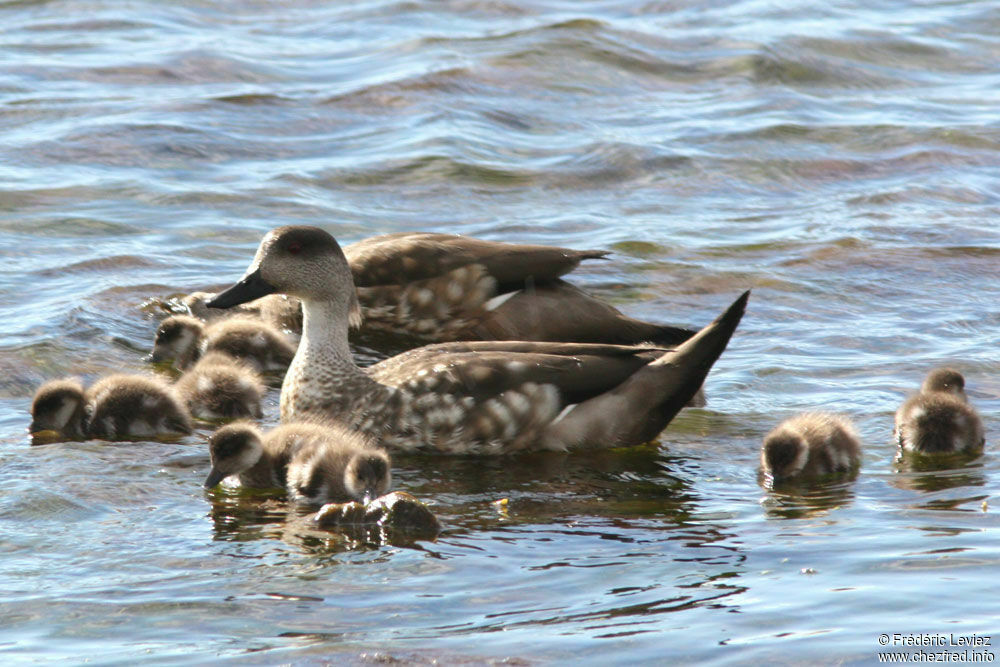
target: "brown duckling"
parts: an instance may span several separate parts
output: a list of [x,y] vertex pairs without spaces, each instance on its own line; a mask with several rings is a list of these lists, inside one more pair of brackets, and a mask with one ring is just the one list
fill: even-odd
[[151,360],[155,362],[172,360],[178,368],[185,369],[207,352],[217,351],[247,362],[261,372],[285,370],[294,356],[295,348],[281,332],[261,321],[242,317],[227,318],[206,325],[194,317],[179,315],[166,318],[160,324],[156,334]]
[[32,420],[28,431],[33,434],[49,431],[58,433],[63,439],[80,440],[86,438],[86,401],[84,389],[80,382],[74,379],[46,381],[37,391],[33,399],[31,408]]
[[795,477],[815,477],[833,473],[849,471],[859,465],[861,448],[859,439],[850,421],[846,417],[820,412],[811,412],[795,416],[784,421],[768,434],[764,440],[761,452],[761,467],[766,477],[776,482]]
[[30,428],[32,433],[49,430],[58,432],[62,438],[73,439],[96,438],[110,440],[132,440],[168,434],[188,434],[192,431],[190,415],[169,384],[154,376],[114,374],[101,379],[86,391],[77,380],[59,380],[46,383],[37,391],[32,407],[33,420]]
[[207,352],[176,381],[175,388],[194,417],[207,420],[229,420],[262,416],[261,403],[265,388],[260,376],[248,366],[225,354],[218,352]]
[[282,425],[263,434],[250,423],[240,422],[219,428],[209,439],[212,469],[205,483],[206,488],[212,488],[228,476],[238,475],[242,485],[254,488],[286,487],[289,498],[297,502],[314,504],[359,500],[386,492],[391,481],[388,455],[371,447],[364,437],[332,425],[312,423],[298,423]]
[[932,453],[967,451],[974,452],[982,449],[985,441],[983,424],[976,410],[966,402],[964,377],[957,371],[950,369],[936,369],[927,376],[919,392],[905,400],[896,413],[894,434],[901,451]]
[[389,456],[383,451],[372,446],[366,438],[357,433],[322,425],[296,452],[288,466],[287,486],[289,497],[296,502],[306,504],[358,501],[365,503],[386,493],[391,483],[391,465]]
[[743,314],[750,293],[743,294],[721,316],[674,350],[645,346],[515,341],[480,341],[426,346],[385,360],[363,370],[356,365],[348,344],[348,326],[360,324],[361,312],[350,266],[334,237],[317,227],[290,226],[273,230],[264,237],[250,269],[240,282],[208,303],[209,307],[226,308],[272,293],[285,293],[302,299],[305,324],[298,351],[284,379],[281,396],[281,419],[287,423],[313,418],[330,419],[374,438],[384,447],[458,454],[504,454],[526,449],[565,449],[625,446],[644,443],[656,437],[700,387],[715,360],[721,355]]
[[111,440],[131,440],[169,434],[190,434],[192,430],[190,414],[171,386],[165,381],[153,376],[116,374],[99,379],[87,392],[87,406],[88,418],[87,435],[92,438]]

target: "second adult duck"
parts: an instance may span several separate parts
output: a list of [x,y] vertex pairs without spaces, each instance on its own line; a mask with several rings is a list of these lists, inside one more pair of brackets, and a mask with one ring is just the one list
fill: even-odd
[[359,326],[361,315],[350,265],[333,236],[316,227],[291,226],[274,229],[264,237],[249,271],[240,282],[208,302],[209,307],[227,308],[276,292],[301,298],[304,317],[302,340],[281,389],[281,418],[284,423],[323,416],[374,437],[385,447],[407,450],[421,449],[456,454],[499,454],[525,449],[563,449],[633,445],[653,439],[695,394],[739,323],[748,297],[746,292],[719,318],[673,351],[655,347],[576,343],[489,341],[428,345],[391,358],[363,370],[354,363],[348,343],[348,325]]

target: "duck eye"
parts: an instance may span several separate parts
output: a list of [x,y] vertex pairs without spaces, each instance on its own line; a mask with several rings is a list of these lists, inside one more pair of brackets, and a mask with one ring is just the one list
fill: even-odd
[[301,253],[302,247],[301,243],[297,242],[293,242],[288,245],[287,249],[289,253],[293,255],[297,255]]

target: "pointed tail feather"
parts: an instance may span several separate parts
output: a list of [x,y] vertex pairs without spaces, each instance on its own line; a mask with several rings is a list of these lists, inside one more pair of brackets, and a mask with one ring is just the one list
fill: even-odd
[[615,389],[581,403],[548,427],[545,439],[547,447],[557,449],[580,447],[608,447],[640,444],[656,437],[695,394],[701,386],[712,366],[725,349],[744,313],[750,292],[746,291],[724,313],[683,344],[642,368]]

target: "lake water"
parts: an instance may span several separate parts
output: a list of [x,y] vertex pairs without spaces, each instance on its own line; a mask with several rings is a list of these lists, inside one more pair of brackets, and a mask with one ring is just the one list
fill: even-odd
[[[119,663],[343,663],[546,664],[877,662],[882,647],[879,634],[1000,635],[1000,604],[990,590],[1000,568],[1000,463],[995,452],[1000,401],[1000,122],[1000,13],[992,2],[943,1],[871,3],[566,1],[140,2],[20,0],[0,7],[0,661]],[[638,318],[700,328],[749,286],[754,291],[741,327],[707,381],[708,407],[684,411],[653,445],[622,450],[492,460],[397,456],[394,485],[430,502],[446,528],[438,540],[371,547],[315,530],[281,502],[200,488],[209,465],[204,430],[180,442],[111,446],[93,442],[30,447],[26,432],[31,394],[46,379],[143,370],[158,316],[150,300],[232,281],[243,273],[262,233],[279,224],[320,224],[345,243],[385,232],[423,230],[614,251],[611,260],[581,266],[571,280]],[[945,362],[961,370],[987,428],[986,453],[933,470],[893,463],[892,414],[928,369]],[[818,407],[854,417],[865,444],[857,479],[770,494],[757,481],[761,437],[783,418]],[[277,419],[277,391],[265,405],[269,422]]]

